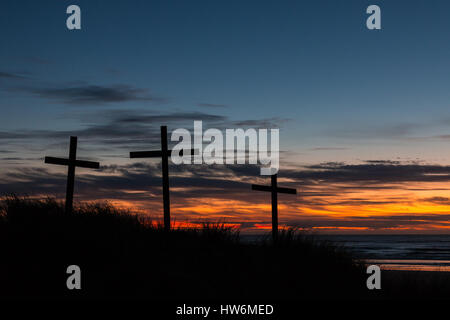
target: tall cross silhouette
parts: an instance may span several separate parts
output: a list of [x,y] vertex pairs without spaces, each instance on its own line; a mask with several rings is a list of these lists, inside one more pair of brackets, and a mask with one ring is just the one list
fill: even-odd
[[297,193],[296,189],[287,188],[279,187],[277,185],[277,174],[273,174],[275,175],[271,175],[271,186],[258,185],[252,184],[252,190],[271,192],[272,198],[272,233],[273,241],[276,242],[278,238],[278,193],[295,194]]
[[78,167],[97,169],[99,168],[100,164],[97,162],[78,160],[76,159],[77,143],[77,137],[71,135],[70,140],[70,145],[69,158],[67,159],[63,158],[49,157],[46,156],[44,162],[48,164],[63,165],[68,166],[68,172],[66,193],[65,212],[67,213],[71,213],[73,209],[73,198],[74,188],[75,172],[75,168]]
[[[169,180],[168,159],[172,154],[172,150],[168,150],[167,126],[161,126],[161,150],[150,151],[146,151],[130,152],[130,158],[162,158],[162,177],[163,195],[164,217],[164,229],[169,232],[170,228],[170,203],[169,184]],[[191,149],[191,155],[195,155],[195,149]],[[182,156],[184,151],[182,149],[179,154]]]

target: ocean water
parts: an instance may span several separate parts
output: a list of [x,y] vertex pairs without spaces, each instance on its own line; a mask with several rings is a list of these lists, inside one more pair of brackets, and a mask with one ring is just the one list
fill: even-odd
[[342,245],[352,251],[356,257],[363,259],[369,264],[378,264],[382,269],[389,270],[424,271],[443,271],[450,272],[450,235],[346,235],[322,235],[316,237],[323,240],[328,240],[338,245]]
[[[378,264],[382,269],[389,270],[432,271],[445,271],[450,272],[450,235],[315,235],[314,237],[320,240],[327,240],[344,247],[353,252],[356,257],[365,261],[369,264]],[[245,241],[252,241],[258,238],[254,236],[249,236]]]

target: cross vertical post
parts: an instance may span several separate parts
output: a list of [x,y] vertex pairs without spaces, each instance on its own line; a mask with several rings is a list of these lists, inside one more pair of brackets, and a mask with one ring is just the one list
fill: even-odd
[[167,131],[167,126],[161,126],[161,140],[162,162],[162,168],[163,190],[163,196],[164,218],[164,225],[165,231],[170,231],[170,202],[169,183],[168,160],[169,154],[168,150]]
[[70,140],[69,160],[68,167],[67,187],[66,189],[66,200],[65,207],[66,213],[71,213],[73,209],[73,195],[74,191],[75,169],[75,165],[77,145],[77,137],[72,136],[71,135]]
[[275,242],[278,238],[278,214],[277,187],[277,174],[275,174],[271,176],[271,182],[272,210],[272,228],[273,238]]
[[272,232],[273,242],[276,243],[278,239],[278,193],[295,194],[297,193],[296,189],[278,187],[277,182],[277,173],[271,176],[271,186],[258,185],[252,184],[252,190],[271,192],[272,208]]

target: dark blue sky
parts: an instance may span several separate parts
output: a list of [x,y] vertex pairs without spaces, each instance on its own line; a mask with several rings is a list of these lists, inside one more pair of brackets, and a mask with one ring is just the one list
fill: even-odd
[[[383,157],[415,157],[414,148],[404,141],[392,146],[400,138],[421,138],[449,133],[445,120],[450,118],[448,110],[450,66],[450,20],[448,16],[450,5],[444,1],[434,1],[432,5],[425,1],[376,1],[382,11],[382,31],[368,31],[365,26],[367,6],[375,3],[363,1],[170,1],[3,1],[0,5],[0,34],[3,48],[0,52],[0,70],[23,78],[1,78],[1,108],[5,110],[0,121],[2,131],[29,129],[48,130],[73,130],[82,128],[89,124],[81,115],[91,119],[91,113],[107,114],[112,109],[165,113],[180,112],[198,112],[221,115],[233,120],[278,119],[282,128],[282,147],[298,152],[303,148],[339,146],[356,150],[351,155],[353,161],[365,152],[360,146],[376,140],[386,152]],[[139,94],[142,98],[111,101],[69,102],[59,90],[82,86],[125,87],[131,95]],[[66,7],[71,4],[80,5],[82,12],[82,31],[70,31],[65,28]]]

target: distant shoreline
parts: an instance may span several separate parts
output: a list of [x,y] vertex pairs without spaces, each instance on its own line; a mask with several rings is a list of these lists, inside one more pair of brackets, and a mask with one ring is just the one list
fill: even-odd
[[441,272],[446,273],[450,272],[450,260],[424,260],[402,259],[393,259],[391,260],[387,259],[383,260],[375,259],[368,259],[364,261],[368,264],[366,265],[374,264],[378,265],[382,270],[389,271],[400,271],[423,272]]

